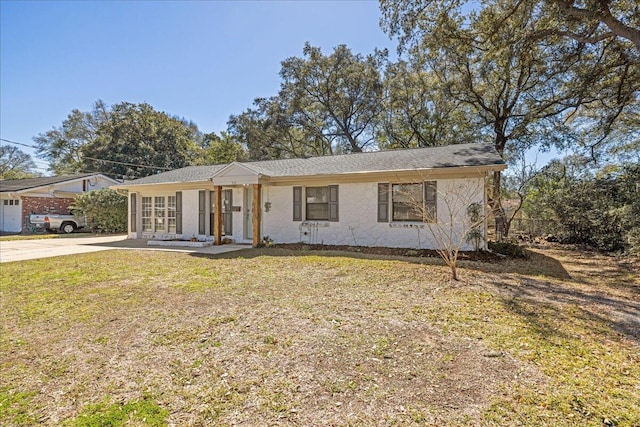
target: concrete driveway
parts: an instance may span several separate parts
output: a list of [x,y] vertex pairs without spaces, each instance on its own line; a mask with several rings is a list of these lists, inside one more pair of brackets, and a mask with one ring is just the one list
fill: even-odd
[[117,249],[142,250],[173,251],[192,253],[215,254],[247,249],[252,246],[246,245],[234,245],[211,246],[202,248],[178,247],[155,247],[147,246],[146,240],[130,240],[124,235],[112,236],[72,237],[64,238],[8,241],[0,241],[0,263],[61,256]]

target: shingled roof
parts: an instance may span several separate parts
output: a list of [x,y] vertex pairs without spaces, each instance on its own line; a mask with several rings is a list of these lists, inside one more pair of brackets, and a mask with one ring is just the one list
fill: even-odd
[[[442,168],[504,165],[505,163],[493,146],[484,144],[459,144],[445,146],[411,149],[369,152],[317,157],[247,162],[237,162],[256,173],[270,177],[306,177],[320,175],[345,174],[353,174],[371,172],[385,172],[415,170],[425,170]],[[215,165],[213,166],[192,166],[126,182],[125,185],[135,185],[206,181],[228,165]]]
[[67,175],[43,177],[8,180],[0,180],[0,192],[14,192],[27,190],[74,180],[97,175],[94,173],[87,173],[85,174]]
[[227,165],[222,164],[223,165],[197,166],[190,166],[141,178],[135,180],[125,181],[124,185],[155,184],[207,181],[217,172]]

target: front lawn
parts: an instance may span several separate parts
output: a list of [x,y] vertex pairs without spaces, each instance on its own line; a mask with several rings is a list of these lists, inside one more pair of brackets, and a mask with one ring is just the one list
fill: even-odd
[[0,282],[1,325],[0,344],[0,426],[179,425],[503,425],[640,426],[640,282],[636,264],[592,254],[552,250],[537,250],[529,260],[492,263],[464,262],[460,271],[463,282],[450,282],[447,270],[438,259],[396,258],[341,252],[292,251],[272,248],[237,252],[211,258],[171,252],[111,251],[3,264]]

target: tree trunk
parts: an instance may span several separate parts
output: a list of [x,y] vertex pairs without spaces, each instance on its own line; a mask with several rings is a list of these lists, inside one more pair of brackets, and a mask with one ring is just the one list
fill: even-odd
[[[493,215],[496,220],[496,237],[501,236],[505,238],[508,236],[507,217],[501,203],[501,171],[493,171],[491,194],[488,202],[492,210]],[[497,229],[498,225],[502,225],[502,230]]]
[[[502,206],[501,199],[501,171],[494,171],[493,173],[491,195],[488,201],[495,219],[496,219],[496,238],[500,237],[505,238],[508,236],[508,231],[506,214]],[[500,156],[504,158],[504,150],[506,145],[507,139],[504,133],[505,120],[497,120],[494,125],[495,139],[495,147]],[[497,230],[498,224],[502,224],[502,230]]]

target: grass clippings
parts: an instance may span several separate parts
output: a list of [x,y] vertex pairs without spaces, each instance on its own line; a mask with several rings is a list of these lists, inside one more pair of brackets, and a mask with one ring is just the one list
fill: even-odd
[[10,426],[35,425],[414,425],[495,425],[640,426],[640,286],[636,265],[594,254],[551,250],[532,250],[530,259],[487,263],[461,261],[462,283],[448,281],[449,271],[436,259],[407,258],[344,252],[295,251],[271,248],[207,257],[171,252],[113,251],[3,264],[0,285],[2,331],[0,335],[0,424]]

